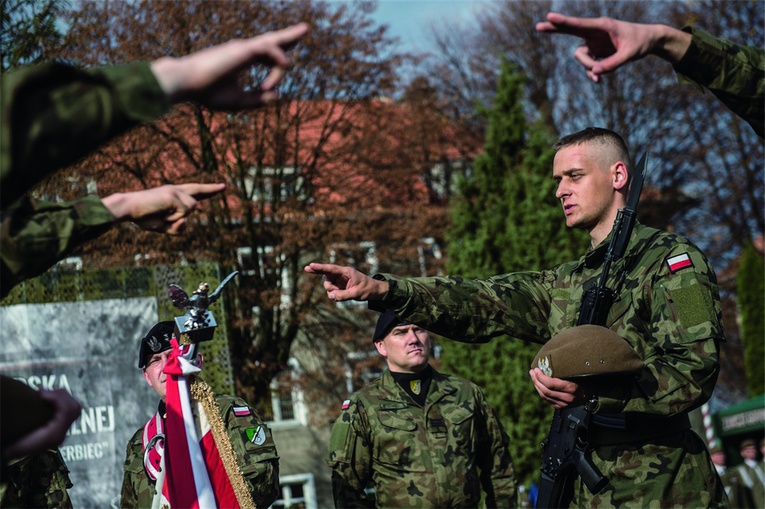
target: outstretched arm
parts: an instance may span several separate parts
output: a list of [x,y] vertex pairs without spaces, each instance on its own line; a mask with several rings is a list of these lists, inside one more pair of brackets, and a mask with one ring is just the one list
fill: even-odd
[[186,218],[197,206],[199,200],[208,198],[221,192],[226,187],[223,183],[207,184],[190,183],[177,185],[167,185],[140,191],[114,194],[107,197],[102,200],[105,207],[110,211],[117,221],[133,221],[144,229],[171,234],[180,234],[185,224]]
[[115,194],[100,200],[95,194],[73,202],[57,203],[40,202],[23,198],[10,206],[4,212],[0,228],[2,235],[0,239],[0,296],[5,296],[20,281],[39,275],[59,260],[63,259],[78,246],[105,233],[115,222],[132,221],[145,229],[179,235],[185,224],[186,218],[196,207],[199,200],[215,195],[225,188],[225,184],[182,184],[178,185],[168,185],[141,191]]
[[[276,88],[290,62],[284,52],[308,32],[308,25],[302,23],[288,28],[245,39],[235,40],[180,58],[164,57],[152,63],[141,62],[84,71],[59,63],[53,63],[24,67],[2,75],[1,100],[4,106],[0,137],[0,203],[11,204],[48,173],[71,164],[110,139],[142,122],[150,121],[165,113],[173,102],[195,100],[211,108],[239,109],[261,106],[277,97]],[[269,66],[270,72],[259,86],[247,91],[238,82],[240,71],[259,64]]]
[[595,82],[599,82],[600,75],[614,71],[626,63],[641,59],[650,54],[658,56],[674,65],[680,61],[690,45],[692,35],[666,25],[630,23],[606,17],[592,18],[582,18],[566,16],[558,13],[548,13],[546,22],[540,22],[535,26],[538,32],[571,34],[583,38],[583,44],[575,51],[574,56],[585,68],[587,76]]
[[[212,108],[248,108],[260,106],[276,98],[276,87],[281,80],[284,70],[292,64],[284,52],[292,47],[308,32],[309,28],[305,22],[284,29],[271,32],[247,39],[232,40],[223,44],[203,50],[182,58],[162,58],[152,63],[151,68],[158,82],[172,102],[194,100]],[[270,67],[270,72],[257,89],[246,92],[238,82],[239,72],[256,64],[262,64]]]
[[388,291],[388,282],[374,279],[350,267],[330,264],[311,263],[304,268],[305,272],[324,276],[324,285],[328,298],[337,302],[349,300],[366,301],[382,299]]

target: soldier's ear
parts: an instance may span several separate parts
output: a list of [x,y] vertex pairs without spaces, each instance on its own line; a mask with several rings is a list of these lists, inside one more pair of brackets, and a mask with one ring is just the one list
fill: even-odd
[[629,175],[628,170],[625,164],[621,161],[617,161],[612,167],[613,171],[613,183],[614,189],[618,190],[622,190],[622,189],[626,191],[629,180]]
[[375,341],[374,344],[377,350],[383,357],[387,357],[387,350],[385,347],[384,341]]
[[141,371],[148,385],[153,388],[153,386],[147,374],[145,369]]

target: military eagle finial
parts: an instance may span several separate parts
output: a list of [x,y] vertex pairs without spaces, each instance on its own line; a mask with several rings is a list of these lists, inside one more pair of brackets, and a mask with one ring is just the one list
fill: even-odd
[[203,319],[208,307],[220,297],[222,289],[232,278],[238,274],[238,271],[234,271],[222,281],[215,291],[209,294],[209,284],[205,282],[200,283],[190,296],[180,287],[175,284],[168,284],[168,292],[174,306],[180,309],[185,309],[190,316],[195,320]]

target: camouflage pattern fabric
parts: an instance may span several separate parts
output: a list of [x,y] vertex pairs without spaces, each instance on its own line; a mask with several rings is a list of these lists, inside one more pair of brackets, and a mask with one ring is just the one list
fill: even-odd
[[72,163],[112,137],[141,122],[155,118],[167,111],[169,103],[146,63],[138,63],[86,72],[61,64],[54,63],[17,69],[2,76],[2,124],[0,128],[0,202],[2,209],[0,224],[0,298],[5,296],[20,281],[38,275],[65,256],[76,246],[105,232],[113,222],[113,217],[95,195],[77,201],[52,204],[22,197],[32,186],[49,173]]
[[46,271],[56,261],[64,258],[82,243],[95,238],[106,232],[113,224],[114,218],[98,197],[94,195],[72,202],[53,203],[34,200],[23,197],[1,212],[0,233],[0,298],[5,297],[19,282],[36,276]]
[[[266,508],[279,496],[279,459],[271,431],[260,419],[244,400],[230,396],[215,395],[215,399],[228,432],[242,474],[257,507]],[[155,487],[144,470],[142,441],[143,425],[128,442],[120,503],[120,508],[150,508],[154,497]],[[233,407],[246,407],[250,410],[249,415],[236,416]],[[260,427],[265,433],[265,441],[258,445],[254,444]]]
[[707,88],[732,111],[751,125],[757,134],[762,138],[765,132],[765,52],[763,48],[746,47],[721,38],[715,37],[697,28],[686,27],[683,30],[692,34],[691,45],[679,63],[674,66],[681,79]]
[[48,173],[71,164],[101,144],[141,122],[152,120],[168,111],[169,101],[152,74],[148,63],[142,62],[85,72],[61,63],[54,63],[25,67],[3,74],[1,92],[2,116],[0,134],[0,202],[4,208],[18,198]]
[[765,466],[761,460],[755,467],[746,464],[746,462],[740,464],[733,469],[740,479],[747,487],[750,491],[753,507],[761,508],[765,506]]
[[[511,456],[508,450],[508,437],[479,388],[465,379],[434,372],[424,408],[417,405],[394,380],[389,371],[352,396],[332,428],[327,463],[333,471],[333,489],[335,504],[337,508],[362,507],[440,508],[477,507],[483,489],[486,507],[517,507],[516,481]],[[374,486],[374,504],[364,490]]]
[[736,468],[727,468],[723,473],[719,474],[729,501],[732,508],[747,509],[754,509],[758,507],[754,502],[752,496],[752,491],[741,478]]
[[[683,415],[710,399],[719,371],[719,342],[724,341],[717,279],[703,254],[691,243],[680,236],[636,224],[625,257],[613,263],[608,287],[618,291],[605,325],[627,341],[646,364],[634,381],[597,386],[600,403],[594,412],[624,412],[641,416],[665,417]],[[370,307],[389,307],[402,318],[439,334],[465,342],[485,342],[501,334],[543,344],[555,334],[576,325],[582,293],[597,281],[611,235],[598,246],[589,250],[581,259],[539,272],[526,272],[500,275],[481,280],[469,280],[458,277],[400,278],[382,273],[374,277],[390,282],[390,289],[384,300],[370,303]],[[611,483],[595,501],[586,489],[577,503],[581,508],[614,505],[641,507],[649,500],[655,505],[716,506],[726,501],[706,447],[692,431],[678,433],[673,439],[649,440],[644,443],[620,444],[595,453],[592,459]]]
[[69,472],[58,450],[52,449],[10,461],[3,473],[3,477],[0,486],[0,507],[9,508],[71,508],[72,504],[68,494],[67,489],[72,487],[69,477]]

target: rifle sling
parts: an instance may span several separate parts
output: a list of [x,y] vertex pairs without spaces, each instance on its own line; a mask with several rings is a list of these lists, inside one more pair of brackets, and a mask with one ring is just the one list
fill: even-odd
[[643,415],[629,414],[626,420],[626,427],[621,429],[599,426],[594,418],[591,422],[591,446],[595,447],[629,443],[634,442],[643,442],[690,429],[690,421],[687,413],[673,416],[648,418]]

